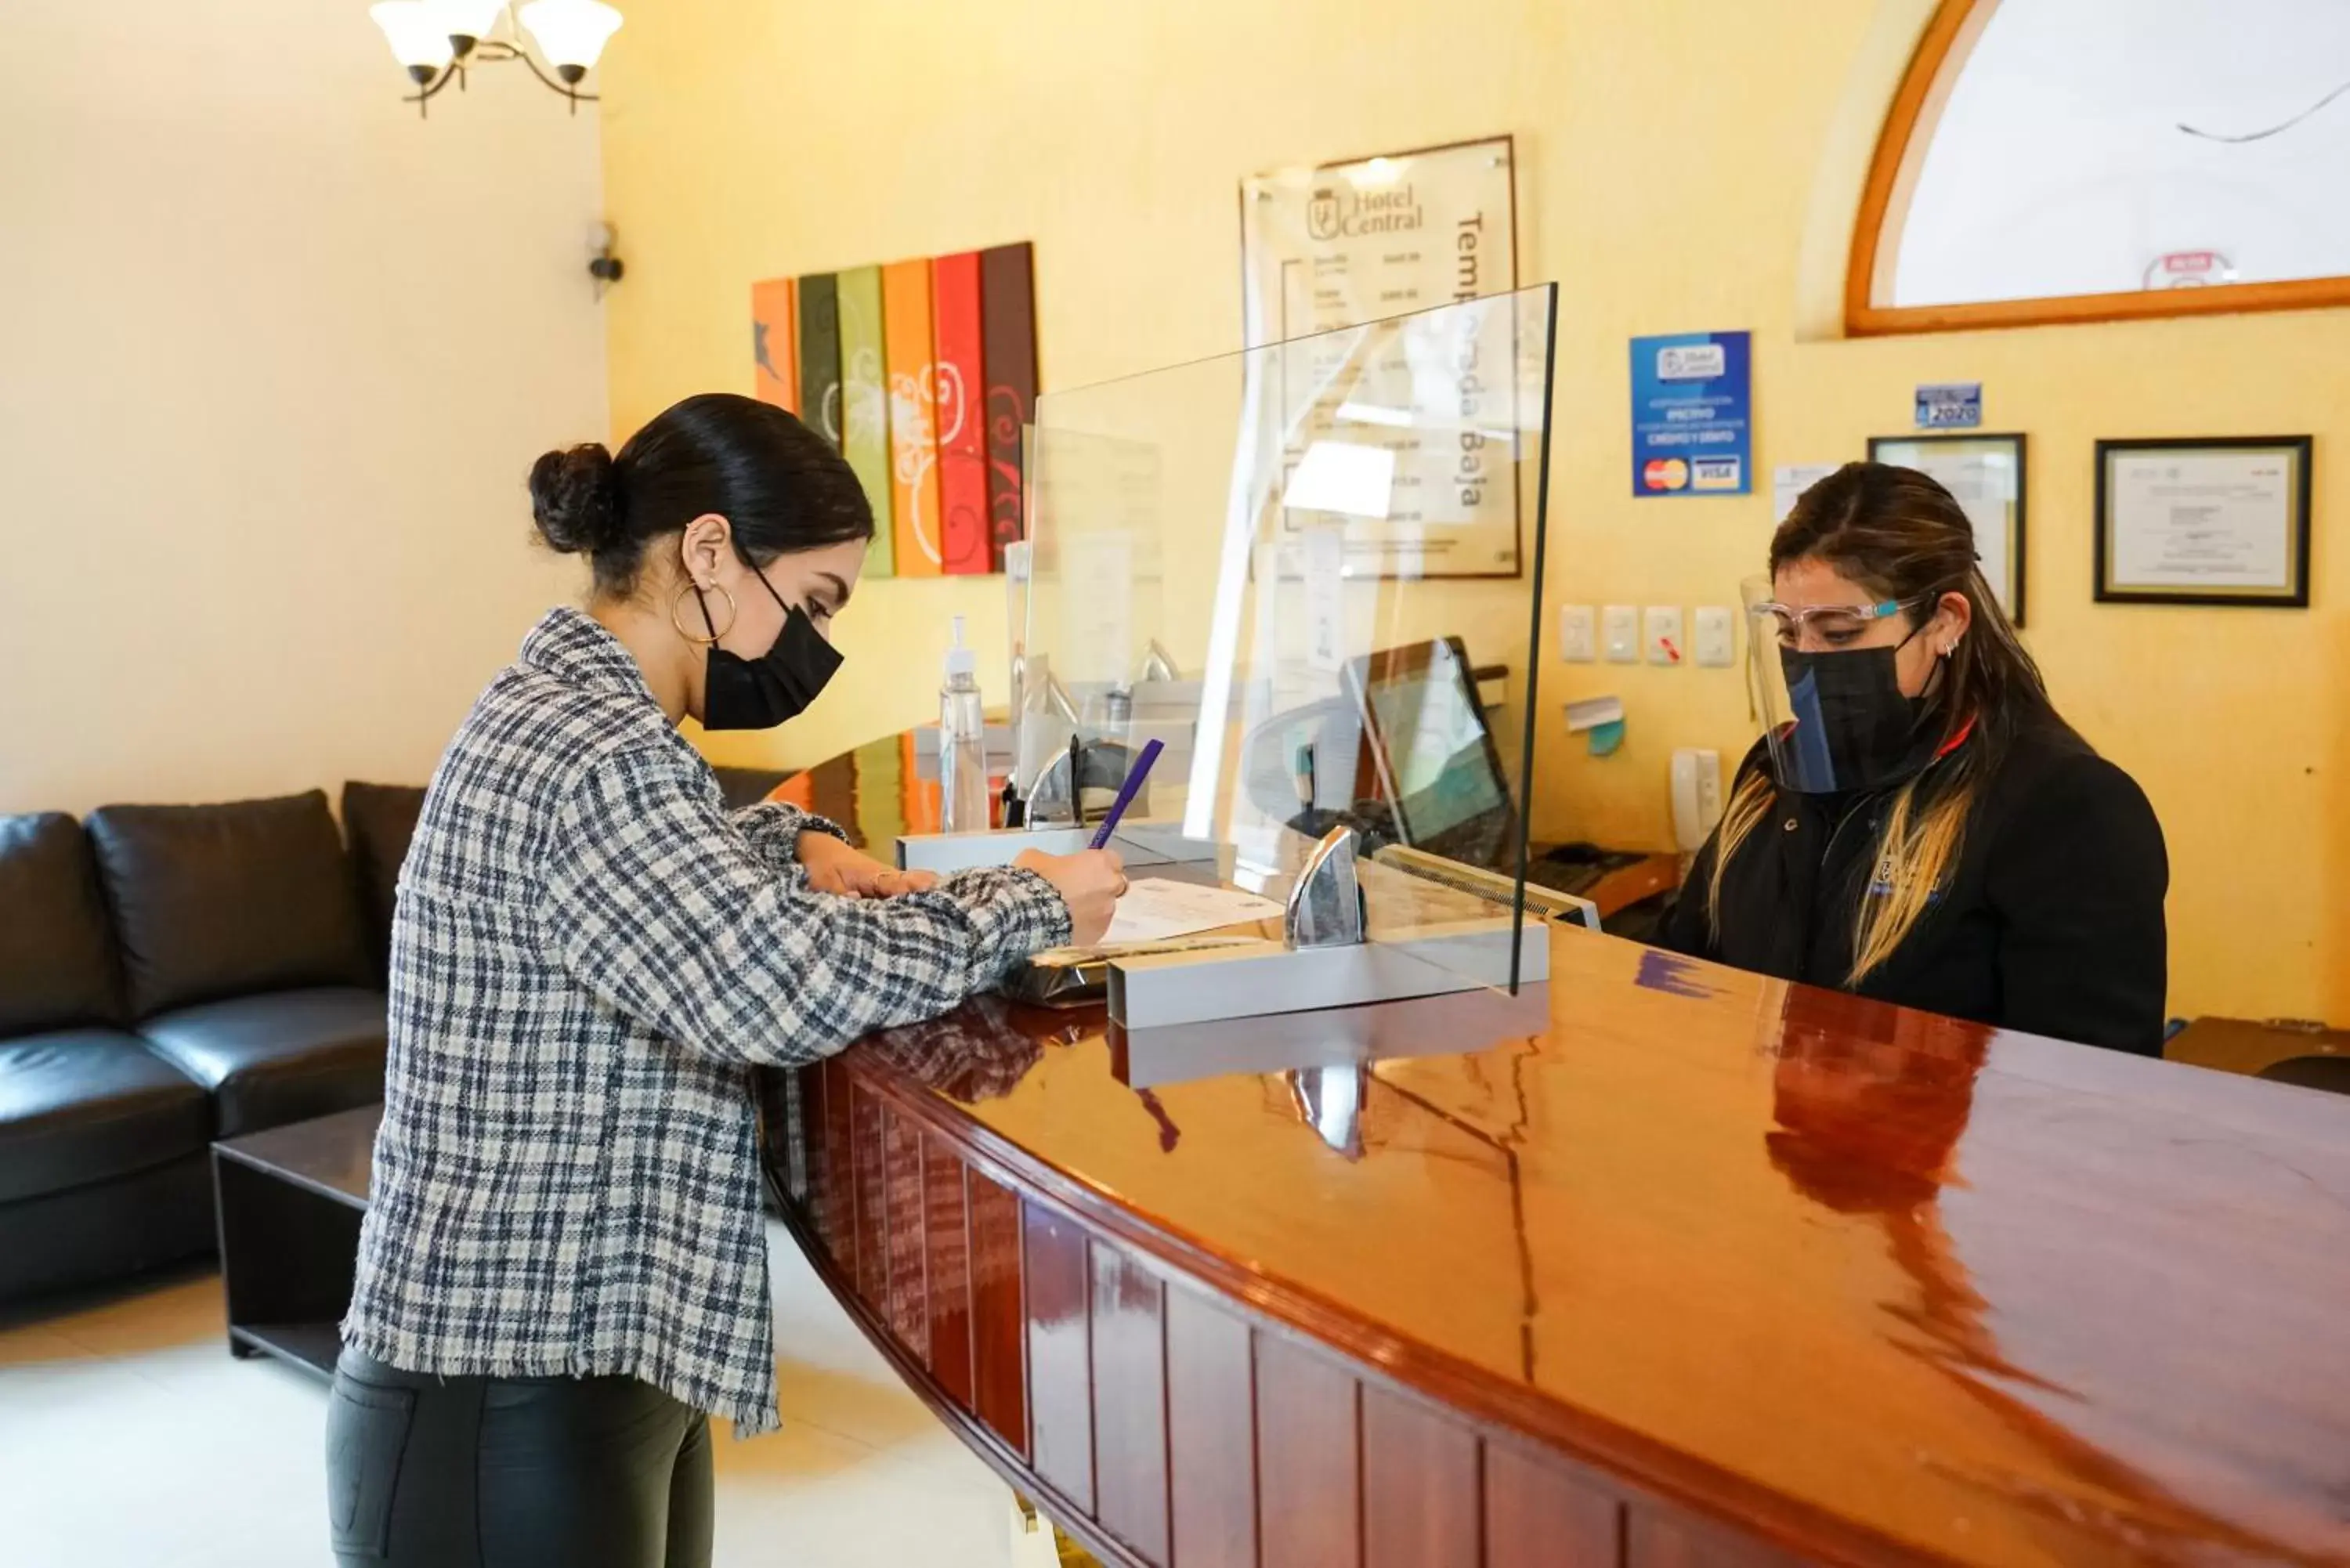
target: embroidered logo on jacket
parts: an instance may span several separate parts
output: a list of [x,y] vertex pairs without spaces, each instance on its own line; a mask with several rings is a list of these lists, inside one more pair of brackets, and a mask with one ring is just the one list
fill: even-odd
[[[1889,897],[1894,893],[1897,870],[1890,852],[1881,856],[1867,888],[1867,895],[1874,898]],[[1927,897],[1927,908],[1938,907],[1947,894],[1951,879],[1950,873],[1946,871],[1935,883]]]

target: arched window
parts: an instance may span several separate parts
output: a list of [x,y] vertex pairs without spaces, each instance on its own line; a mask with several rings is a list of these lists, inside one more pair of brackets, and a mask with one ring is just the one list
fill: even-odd
[[2342,0],[1940,0],[1896,96],[1866,184],[1846,287],[1846,330],[1858,335],[2350,304],[2350,5]]

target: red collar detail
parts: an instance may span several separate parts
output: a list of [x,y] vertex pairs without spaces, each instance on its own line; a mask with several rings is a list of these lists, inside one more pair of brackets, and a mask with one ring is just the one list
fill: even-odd
[[1974,732],[1977,724],[1977,718],[1971,715],[1960,732],[1942,745],[1935,754],[1934,761],[1939,761],[1955,752],[1965,743]]

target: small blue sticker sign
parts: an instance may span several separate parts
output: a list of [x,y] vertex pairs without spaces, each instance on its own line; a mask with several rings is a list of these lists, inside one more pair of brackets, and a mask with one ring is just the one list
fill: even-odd
[[1915,421],[1917,428],[1931,430],[1977,428],[1982,423],[1981,384],[1976,383],[1921,384],[1916,388]]
[[1633,494],[1647,498],[1703,494],[1746,494],[1752,491],[1750,334],[1740,331],[1643,337],[1631,339]]

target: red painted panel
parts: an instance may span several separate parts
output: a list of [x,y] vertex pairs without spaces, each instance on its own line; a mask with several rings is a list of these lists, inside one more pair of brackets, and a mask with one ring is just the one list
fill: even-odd
[[1255,1345],[1259,1527],[1262,1559],[1268,1568],[1358,1568],[1361,1562],[1357,1383],[1342,1366],[1277,1334],[1258,1332]]
[[881,1104],[870,1092],[859,1085],[852,1089],[851,1146],[855,1184],[855,1279],[858,1295],[879,1314],[886,1305],[888,1284],[886,1151]]
[[920,1130],[898,1112],[885,1110],[885,1129],[889,1276],[888,1281],[889,1320],[899,1339],[916,1358],[928,1365],[930,1338],[926,1308],[923,1169]]
[[946,570],[949,575],[985,574],[992,569],[988,458],[984,424],[985,380],[983,354],[981,270],[977,252],[938,257],[933,263],[933,326],[936,353],[935,400]]
[[1398,1395],[1367,1385],[1361,1391],[1364,1568],[1420,1568],[1427,1563],[1477,1562],[1481,1509],[1478,1439],[1471,1430]]
[[941,1388],[965,1410],[974,1404],[969,1219],[965,1195],[965,1166],[935,1134],[922,1136],[929,1364]]
[[1538,1457],[1508,1443],[1488,1440],[1484,1446],[1484,1513],[1487,1545],[1485,1568],[1618,1568],[1623,1548],[1623,1504],[1596,1482],[1564,1461]]
[[1033,417],[1037,388],[1037,368],[1033,248],[1026,241],[981,252],[983,367],[987,383],[985,408],[989,467],[988,494],[993,522],[992,565],[1002,570],[1003,545],[1024,538],[1023,431]]
[[1042,1205],[1024,1203],[1024,1251],[1028,1312],[1027,1338],[1033,1463],[1036,1472],[1088,1515],[1094,1513],[1093,1435],[1087,1243],[1082,1228]]
[[1092,1390],[1098,1521],[1148,1562],[1164,1565],[1170,1559],[1169,1459],[1163,1290],[1156,1276],[1121,1257],[1113,1245],[1097,1240],[1091,1247]]
[[1171,1544],[1180,1568],[1255,1568],[1257,1564],[1253,1388],[1250,1329],[1244,1321],[1200,1294],[1177,1287],[1165,1294],[1168,1438],[1170,1479]]
[[1022,1264],[1021,1214],[1018,1199],[990,1177],[973,1167],[968,1173],[973,1311],[974,1378],[977,1413],[996,1436],[1024,1458],[1029,1453],[1025,1362],[1026,1323]]

